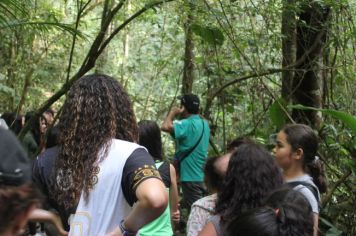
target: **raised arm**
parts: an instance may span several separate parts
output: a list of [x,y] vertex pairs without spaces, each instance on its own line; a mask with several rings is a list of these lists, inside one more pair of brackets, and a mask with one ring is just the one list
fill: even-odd
[[176,116],[184,111],[184,108],[174,107],[173,107],[164,120],[162,124],[161,130],[165,132],[172,133],[173,129],[173,121]]

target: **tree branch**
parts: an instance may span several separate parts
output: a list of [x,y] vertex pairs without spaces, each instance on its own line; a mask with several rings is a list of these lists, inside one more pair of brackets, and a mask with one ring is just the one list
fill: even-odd
[[352,171],[350,170],[348,170],[334,185],[327,193],[323,199],[322,200],[322,208],[326,208],[325,207],[330,201],[334,193],[339,186],[340,185],[345,182],[350,175],[351,175]]
[[105,37],[105,33],[111,22],[116,13],[120,10],[126,0],[122,0],[110,11],[106,15],[106,17],[101,25],[101,28],[90,49],[80,68],[76,74],[63,85],[61,89],[57,92],[45,102],[41,105],[39,109],[35,111],[34,117],[29,120],[21,131],[19,135],[19,139],[22,140],[24,136],[35,123],[36,121],[41,115],[47,109],[62,96],[68,91],[75,81],[81,77],[87,72],[95,66],[95,63],[100,54],[115,35],[121,30],[129,23],[136,18],[149,9],[160,4],[167,2],[173,1],[175,0],[166,0],[156,1],[146,5],[146,6],[137,12],[117,28],[110,36],[110,37],[103,42]]
[[97,53],[99,54],[103,53],[102,52],[114,37],[128,24],[136,18],[141,15],[148,10],[163,3],[174,1],[176,0],[158,0],[160,1],[156,1],[146,4],[145,6],[130,17],[114,30],[110,35],[102,44]]

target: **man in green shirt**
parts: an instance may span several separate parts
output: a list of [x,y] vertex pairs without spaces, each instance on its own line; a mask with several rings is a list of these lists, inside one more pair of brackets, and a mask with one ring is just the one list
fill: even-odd
[[[199,110],[200,101],[197,95],[191,94],[187,94],[180,97],[181,103],[181,107],[173,107],[163,122],[162,127],[162,131],[170,133],[176,142],[175,160],[179,162],[180,169],[179,173],[185,207],[189,210],[193,203],[204,196],[205,190],[203,182],[204,178],[203,167],[207,158],[210,132],[208,122],[200,117]],[[179,114],[182,119],[180,120],[174,120]]]

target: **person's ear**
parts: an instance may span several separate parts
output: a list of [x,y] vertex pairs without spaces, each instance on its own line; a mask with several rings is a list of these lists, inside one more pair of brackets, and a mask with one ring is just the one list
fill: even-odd
[[304,152],[303,149],[299,148],[295,151],[294,152],[296,161],[297,160],[301,160],[303,156]]

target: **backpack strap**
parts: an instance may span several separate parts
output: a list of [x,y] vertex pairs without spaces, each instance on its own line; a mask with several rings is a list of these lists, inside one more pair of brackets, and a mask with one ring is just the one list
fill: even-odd
[[193,152],[200,142],[203,136],[204,132],[204,121],[201,117],[202,125],[202,132],[198,140],[192,148],[182,154],[177,158],[179,163],[180,163]]
[[296,186],[301,185],[305,187],[311,191],[311,192],[314,196],[318,203],[320,209],[320,202],[319,198],[318,191],[317,187],[311,184],[304,181],[294,181],[292,182],[287,182],[286,184],[290,187],[294,189]]

